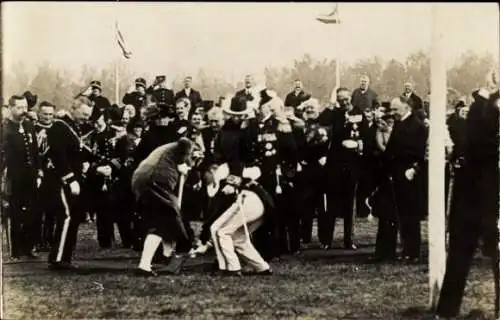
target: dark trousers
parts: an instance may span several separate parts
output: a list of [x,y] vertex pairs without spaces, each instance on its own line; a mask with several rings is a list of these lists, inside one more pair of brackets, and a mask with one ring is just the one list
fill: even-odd
[[97,237],[99,245],[102,249],[107,249],[111,248],[114,238],[114,219],[110,195],[106,190],[102,192],[96,192],[94,198],[95,203],[94,204],[97,219],[96,223],[97,227]]
[[[277,207],[272,219],[265,219],[262,225],[252,234],[252,242],[257,250],[265,260],[269,260],[280,255],[279,244],[276,237],[277,235],[277,229],[280,224],[279,219],[282,214],[282,208]],[[274,170],[264,170],[258,182],[266,190],[276,203],[276,175],[274,174]]]
[[42,179],[42,183],[39,189],[39,200],[40,215],[42,220],[40,225],[41,229],[41,239],[40,244],[43,246],[51,246],[54,242],[54,237],[56,218],[56,213],[64,210],[61,200],[61,186],[59,178],[55,174],[54,172],[48,170],[44,172],[44,178]]
[[61,187],[60,195],[61,207],[64,209],[55,213],[56,222],[55,231],[54,243],[49,254],[48,262],[65,262],[70,263],[72,259],[73,253],[76,245],[79,225],[85,219],[85,213],[82,209],[81,200],[80,196],[72,196],[67,187]]
[[351,168],[339,166],[332,169],[332,185],[328,186],[327,201],[327,212],[324,221],[319,223],[324,229],[321,238],[323,244],[327,245],[331,245],[333,238],[337,218],[344,218],[344,246],[348,247],[352,245],[353,229],[354,204],[355,194],[356,179],[354,171]]
[[204,245],[209,241],[211,237],[210,228],[213,223],[233,204],[236,199],[235,195],[225,195],[221,193],[217,193],[214,197],[207,200],[207,207],[205,213],[205,217],[200,236],[200,240]]
[[303,170],[298,177],[297,186],[296,190],[298,202],[296,207],[299,209],[298,217],[299,221],[299,228],[300,238],[303,243],[307,244],[311,242],[313,229],[313,222],[317,212],[318,220],[318,231],[325,215],[324,190],[322,175],[324,172],[321,166],[309,165],[303,167]]
[[382,217],[378,219],[378,228],[376,238],[375,256],[380,258],[387,259],[393,259],[396,257],[397,241],[398,228],[396,223],[388,219]]
[[55,220],[54,212],[46,212],[43,214],[42,229],[42,236],[41,245],[44,246],[51,246],[54,242]]
[[363,163],[363,170],[361,174],[358,182],[358,186],[356,190],[356,217],[368,217],[370,210],[366,204],[366,200],[370,195],[373,191],[374,187],[375,165],[373,162],[376,160],[370,158],[368,163]]
[[277,221],[276,238],[278,242],[278,249],[281,254],[292,253],[297,252],[300,248],[300,210],[297,205],[297,197],[296,190],[290,186],[284,185],[282,194],[276,197],[276,204],[279,210],[275,213],[279,215]]
[[37,208],[37,201],[38,191],[35,185],[35,179],[31,177],[21,177],[16,181],[12,181],[12,190],[9,202],[10,207],[8,211],[10,220],[11,256],[18,257],[25,254],[30,254],[40,239],[40,212]]
[[420,218],[416,217],[402,215],[400,218],[400,232],[402,240],[403,248],[402,256],[408,256],[412,258],[416,258],[420,257],[421,237],[421,231]]

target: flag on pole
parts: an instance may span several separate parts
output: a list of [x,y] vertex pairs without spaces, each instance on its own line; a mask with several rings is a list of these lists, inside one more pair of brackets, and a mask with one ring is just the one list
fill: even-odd
[[118,44],[120,47],[123,55],[126,59],[130,59],[132,54],[132,53],[127,47],[125,41],[121,32],[118,26],[118,22],[116,22],[115,25],[116,33],[116,37]]
[[335,3],[332,12],[326,15],[320,15],[315,19],[323,23],[330,24],[338,24],[341,22],[339,18],[338,5],[338,3]]

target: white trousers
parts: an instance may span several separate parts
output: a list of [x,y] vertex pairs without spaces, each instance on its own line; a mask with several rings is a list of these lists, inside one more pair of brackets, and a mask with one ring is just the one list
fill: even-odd
[[244,222],[247,224],[249,235],[261,225],[264,212],[264,205],[261,199],[254,193],[243,189],[238,197],[244,197],[243,204],[239,209],[239,199],[219,217],[212,225],[210,229],[213,242],[220,270],[237,271],[241,270],[241,265],[237,253],[253,268],[258,272],[266,270],[270,268],[269,264],[265,261],[255,248],[247,237],[244,230]]

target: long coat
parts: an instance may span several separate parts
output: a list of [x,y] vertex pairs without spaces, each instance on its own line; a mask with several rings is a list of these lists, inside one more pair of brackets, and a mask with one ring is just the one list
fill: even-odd
[[141,209],[145,215],[146,225],[150,232],[156,233],[164,239],[169,238],[173,240],[177,240],[181,236],[188,238],[182,222],[180,203],[176,193],[180,176],[177,167],[180,164],[186,162],[193,147],[193,143],[186,138],[181,138],[179,141],[161,146],[156,149],[143,161],[139,165],[133,174],[132,179],[132,189]]

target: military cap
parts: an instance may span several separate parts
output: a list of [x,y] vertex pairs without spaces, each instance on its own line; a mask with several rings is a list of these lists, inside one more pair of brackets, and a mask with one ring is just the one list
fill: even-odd
[[94,80],[90,82],[90,87],[95,88],[96,88],[102,91],[102,85],[100,81]]
[[146,88],[147,83],[145,79],[141,77],[135,80],[135,85],[138,86],[143,86],[141,87]]

